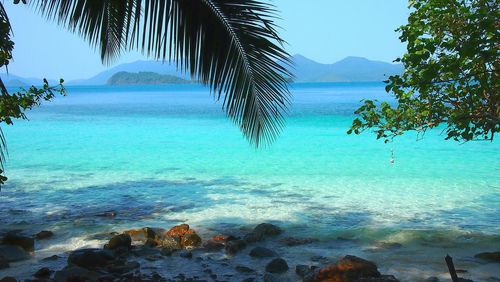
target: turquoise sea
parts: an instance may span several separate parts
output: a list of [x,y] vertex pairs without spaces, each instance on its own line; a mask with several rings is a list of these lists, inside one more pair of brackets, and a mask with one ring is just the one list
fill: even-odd
[[[384,273],[393,274],[404,281],[414,281],[431,276],[448,277],[443,257],[448,253],[453,256],[458,267],[470,271],[463,275],[484,279],[491,276],[500,276],[497,265],[477,261],[473,256],[479,252],[500,250],[500,142],[471,142],[464,144],[444,140],[439,130],[427,133],[421,141],[413,134],[406,135],[387,145],[369,133],[350,137],[346,132],[353,118],[353,112],[363,98],[387,99],[382,83],[337,83],[332,84],[299,84],[292,86],[293,102],[282,136],[268,148],[254,149],[246,142],[237,128],[226,117],[206,88],[193,85],[68,87],[69,94],[28,113],[29,121],[17,121],[14,126],[3,127],[8,143],[10,156],[6,169],[9,180],[0,193],[0,230],[21,229],[35,233],[43,229],[53,230],[57,235],[54,240],[38,243],[34,260],[15,265],[4,273],[19,275],[35,265],[40,258],[87,246],[102,246],[103,241],[93,236],[98,233],[150,226],[167,227],[184,221],[205,236],[252,226],[263,221],[281,225],[290,236],[317,238],[318,243],[279,250],[291,262],[301,262],[317,255],[334,259],[350,253],[376,261]],[[94,216],[110,210],[117,212],[117,218],[109,219]],[[392,149],[396,163],[390,164]]]

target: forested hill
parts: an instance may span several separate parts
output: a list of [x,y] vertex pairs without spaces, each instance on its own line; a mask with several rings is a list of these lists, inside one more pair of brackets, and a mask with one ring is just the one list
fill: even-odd
[[142,72],[134,73],[122,71],[114,74],[107,81],[107,85],[137,85],[160,84],[187,84],[192,82],[176,76],[163,74],[159,74],[154,72]]

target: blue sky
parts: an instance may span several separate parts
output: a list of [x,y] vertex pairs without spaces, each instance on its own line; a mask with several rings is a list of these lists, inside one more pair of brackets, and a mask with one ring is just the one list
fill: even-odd
[[[407,0],[274,0],[273,2],[281,13],[281,19],[277,21],[281,28],[280,34],[288,43],[287,49],[292,54],[298,53],[322,63],[332,63],[348,56],[360,56],[389,62],[404,52],[404,46],[398,41],[398,34],[393,30],[405,23],[408,15]],[[4,4],[13,25],[15,46],[14,60],[8,68],[11,73],[26,77],[37,77],[58,78],[63,77],[67,80],[90,77],[109,67],[101,64],[98,53],[79,37],[50,22],[43,19],[26,5],[14,5],[5,0]],[[137,51],[123,56],[115,64],[147,59]]]

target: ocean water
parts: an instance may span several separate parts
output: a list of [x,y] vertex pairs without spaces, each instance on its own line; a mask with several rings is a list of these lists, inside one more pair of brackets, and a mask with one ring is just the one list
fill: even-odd
[[[346,132],[353,118],[353,112],[364,98],[388,99],[382,83],[339,83],[335,84],[299,84],[292,87],[293,103],[282,134],[270,147],[257,149],[250,147],[237,128],[225,116],[206,88],[193,85],[171,86],[127,86],[69,87],[69,94],[28,113],[29,121],[17,121],[14,126],[3,127],[8,143],[10,156],[6,168],[9,180],[0,193],[0,231],[19,229],[34,233],[46,228],[57,233],[54,240],[38,242],[34,258],[27,262],[17,263],[3,273],[23,276],[37,267],[38,259],[82,247],[102,246],[103,241],[95,234],[147,226],[168,227],[185,221],[206,237],[219,233],[236,232],[262,222],[270,222],[283,226],[288,236],[316,238],[318,243],[290,248],[274,246],[290,263],[312,263],[309,258],[320,255],[333,260],[347,254],[358,255],[376,261],[384,273],[393,274],[404,281],[415,281],[431,276],[448,277],[443,257],[448,253],[454,257],[458,268],[467,269],[466,276],[482,279],[500,275],[496,265],[478,261],[473,256],[480,251],[500,251],[500,142],[471,142],[463,144],[445,140],[438,130],[429,133],[420,141],[415,134],[408,134],[389,144],[375,140],[375,135],[348,136]],[[119,214],[113,219],[101,218],[96,215],[111,210]],[[380,248],[382,242],[393,243],[393,248]],[[396,163],[390,163],[392,149]]]

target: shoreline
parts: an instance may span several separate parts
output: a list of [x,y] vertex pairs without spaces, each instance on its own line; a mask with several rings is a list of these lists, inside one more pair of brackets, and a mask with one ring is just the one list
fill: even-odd
[[[168,233],[168,229],[160,229],[144,228],[136,230],[95,234],[93,246],[83,246],[83,248],[97,247],[90,252],[102,252],[105,241],[109,244],[124,234],[132,239],[129,247],[125,241],[126,248],[120,250],[117,256],[122,264],[119,268],[135,275],[142,276],[142,281],[191,281],[199,281],[303,281],[304,276],[332,265],[350,255],[371,261],[378,266],[377,271],[387,280],[369,280],[373,281],[449,281],[444,256],[437,254],[432,258],[428,257],[428,263],[439,257],[443,271],[438,272],[430,270],[428,274],[404,273],[404,262],[398,267],[386,260],[372,260],[376,258],[395,256],[407,260],[413,258],[417,261],[417,256],[408,245],[395,242],[378,242],[372,249],[360,254],[355,248],[351,248],[351,253],[340,253],[350,248],[344,248],[338,252],[325,246],[333,243],[310,237],[298,236],[286,229],[270,224],[261,224],[254,228],[245,227],[229,230],[202,230],[199,234],[193,229],[182,227],[192,233],[196,240],[190,245],[184,245],[180,248],[176,247],[170,252],[165,252],[163,247],[149,240],[147,234],[153,232],[150,237],[160,240]],[[0,269],[0,279],[5,276],[12,276],[22,279],[33,279],[36,272],[45,267],[49,269],[52,278],[63,269],[68,267],[68,258],[80,251],[74,250],[41,258],[37,249],[29,261],[11,263],[11,268]],[[454,255],[455,265],[459,272],[459,276],[477,281],[500,281],[499,275],[494,272],[499,263],[474,257],[480,250],[468,256]],[[283,258],[288,266],[286,271],[277,274],[266,271],[267,264],[274,258]],[[338,244],[353,245],[357,244],[354,238],[337,237]],[[57,230],[53,237],[37,239],[37,245],[44,244],[51,245],[50,241],[57,237]],[[250,254],[261,247],[268,256],[256,258]],[[265,226],[264,230],[255,235],[258,226]],[[122,272],[116,279],[125,277]],[[494,253],[499,250],[489,250]],[[161,276],[167,280],[160,280]],[[478,271],[483,274],[478,276]],[[108,266],[102,265],[103,269]]]

